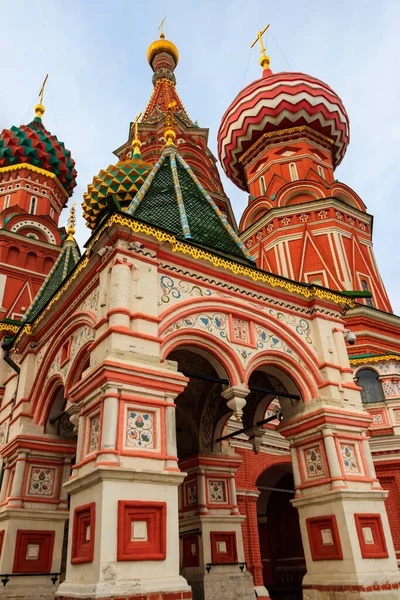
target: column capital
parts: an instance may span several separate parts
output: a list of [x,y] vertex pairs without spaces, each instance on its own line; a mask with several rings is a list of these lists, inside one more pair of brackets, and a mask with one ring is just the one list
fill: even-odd
[[250,390],[244,387],[238,386],[232,386],[223,391],[221,395],[227,400],[229,400],[235,397],[240,398],[246,398],[250,392]]
[[227,400],[227,406],[231,409],[236,420],[241,421],[243,413],[243,408],[246,403],[245,397],[246,398],[250,391],[249,389],[243,387],[237,386],[232,386],[222,392],[222,396]]

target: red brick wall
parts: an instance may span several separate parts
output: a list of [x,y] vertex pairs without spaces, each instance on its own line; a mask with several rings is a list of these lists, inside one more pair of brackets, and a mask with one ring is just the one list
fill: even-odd
[[389,492],[388,498],[385,502],[390,526],[397,558],[400,559],[400,461],[393,460],[374,463],[377,475],[382,487]]

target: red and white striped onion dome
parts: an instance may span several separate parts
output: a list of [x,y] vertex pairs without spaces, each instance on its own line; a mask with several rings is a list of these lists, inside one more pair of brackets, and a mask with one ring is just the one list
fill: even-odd
[[349,119],[341,99],[336,94],[327,84],[306,74],[284,72],[273,74],[270,69],[264,69],[262,77],[243,89],[231,104],[223,116],[218,134],[218,147],[219,159],[226,174],[240,189],[247,190],[245,177],[239,159],[263,134],[304,125],[330,138],[333,142],[333,156],[334,168],[341,163],[349,143]]

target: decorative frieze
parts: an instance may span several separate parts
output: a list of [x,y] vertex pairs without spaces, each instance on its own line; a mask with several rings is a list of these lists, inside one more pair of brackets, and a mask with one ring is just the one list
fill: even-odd
[[126,437],[126,444],[128,447],[145,449],[146,448],[154,448],[154,413],[146,411],[141,411],[134,409],[136,410],[129,410],[128,413]]
[[322,477],[326,477],[326,472],[322,455],[321,444],[316,445],[311,447],[304,450],[303,453],[305,461],[306,475],[308,479],[317,479]]
[[132,404],[127,402],[124,406],[124,412],[123,427],[119,434],[119,443],[123,450],[135,452],[147,452],[151,453],[160,452],[161,448],[161,427],[160,418],[161,420],[160,408],[156,407],[147,408],[141,405]]
[[361,470],[359,466],[359,460],[357,456],[356,448],[355,444],[349,443],[343,443],[339,443],[340,451],[343,467],[345,474],[352,475],[357,475],[361,473]]
[[208,482],[208,495],[210,504],[227,504],[226,482],[224,480],[220,480],[210,479]]
[[191,507],[197,505],[197,482],[195,478],[191,480],[184,483],[184,505],[187,507]]
[[386,379],[382,381],[382,385],[385,397],[387,398],[400,397],[400,379],[396,378],[397,379]]
[[88,453],[94,452],[99,449],[100,427],[100,412],[94,416],[90,418],[89,422],[90,422],[89,432],[88,449]]
[[27,489],[26,492],[27,496],[35,496],[51,498],[55,495],[55,488],[57,477],[57,471],[56,467],[50,467],[30,465],[29,469]]

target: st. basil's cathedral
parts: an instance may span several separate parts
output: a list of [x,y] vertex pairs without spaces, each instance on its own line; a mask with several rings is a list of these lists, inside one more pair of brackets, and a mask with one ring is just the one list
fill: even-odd
[[46,129],[45,109],[41,100],[30,123],[0,132],[0,333],[2,337],[0,428],[1,480],[0,515],[0,597],[6,599],[73,600],[389,600],[400,598],[400,318],[394,315],[374,257],[371,216],[359,195],[335,177],[335,169],[344,158],[349,142],[349,119],[341,99],[325,82],[299,72],[273,73],[260,35],[262,76],[239,92],[224,114],[218,133],[219,161],[228,178],[249,196],[238,226],[208,143],[208,130],[192,121],[177,92],[175,74],[179,56],[176,46],[162,35],[147,49],[154,87],[146,109],[128,126],[128,139],[115,152],[115,163],[100,170],[86,189],[82,206],[89,233],[83,250],[75,242],[75,206],[65,229],[58,220],[76,185],[75,163],[68,148]]

